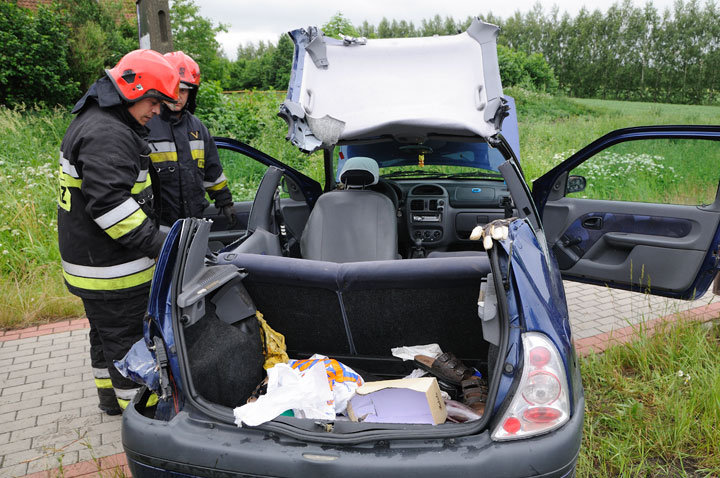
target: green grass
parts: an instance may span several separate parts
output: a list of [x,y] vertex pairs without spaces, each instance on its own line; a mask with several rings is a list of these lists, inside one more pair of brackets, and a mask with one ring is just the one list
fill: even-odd
[[57,229],[56,200],[59,145],[70,119],[69,114],[60,111],[12,110],[0,108],[0,129],[4,132],[0,137],[0,188],[5,193],[0,196],[0,303],[5,304],[0,310],[0,328],[8,328],[43,322],[58,318],[77,316],[83,314],[81,301],[68,293],[62,280],[59,252],[57,246]]
[[[661,124],[720,124],[720,106],[708,106],[679,105],[565,98],[551,97],[542,95],[509,88],[506,93],[515,96],[518,103],[518,117],[520,133],[521,160],[526,178],[530,181],[540,176],[569,156],[594,140],[616,129],[628,127]],[[530,97],[532,107],[524,110],[521,103],[526,96]],[[545,106],[549,112],[557,111],[561,114],[549,114],[544,116],[540,113]],[[582,108],[578,114],[570,105],[575,105]]]
[[720,322],[710,323],[681,323],[666,326],[652,334],[642,333],[635,342],[610,348],[600,355],[592,355],[580,360],[586,398],[586,410],[583,441],[578,466],[578,477],[612,476],[675,477],[718,476],[720,472],[720,350]]
[[657,139],[653,140],[631,141],[614,145],[593,157],[571,172],[586,177],[587,185],[585,190],[572,196],[600,199],[695,205],[712,203],[715,197],[720,176],[720,143],[716,141],[681,139]]

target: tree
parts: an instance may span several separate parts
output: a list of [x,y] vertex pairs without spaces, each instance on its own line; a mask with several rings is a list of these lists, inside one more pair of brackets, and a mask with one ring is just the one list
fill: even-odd
[[226,68],[227,64],[222,59],[220,45],[215,36],[221,32],[227,32],[227,26],[223,24],[214,25],[211,19],[200,16],[199,9],[194,0],[174,0],[170,8],[170,19],[173,36],[174,49],[183,51],[194,59],[200,66],[203,79],[208,80],[217,80],[227,84],[229,73]]
[[35,104],[41,102],[51,105],[65,105],[76,99],[80,92],[79,88],[68,65],[69,44],[68,31],[63,25],[60,15],[41,5],[36,12],[21,8],[13,3],[0,2],[0,42],[3,46],[3,53],[0,57],[0,104],[12,106],[22,103]]
[[55,0],[54,8],[69,31],[69,46],[68,61],[74,80],[80,84],[81,90],[85,90],[104,73],[104,69],[114,66],[122,56],[138,47],[137,23],[127,19],[124,14],[126,4],[121,0],[105,0],[101,2],[94,0]]
[[330,18],[322,27],[323,33],[327,36],[336,38],[340,38],[340,34],[353,37],[357,37],[360,36],[357,30],[348,19],[345,18],[341,12],[338,12]]
[[281,90],[287,89],[289,83],[294,51],[294,44],[288,35],[283,35],[279,38],[277,46],[273,52],[270,63],[271,70],[274,74],[272,85],[274,89]]

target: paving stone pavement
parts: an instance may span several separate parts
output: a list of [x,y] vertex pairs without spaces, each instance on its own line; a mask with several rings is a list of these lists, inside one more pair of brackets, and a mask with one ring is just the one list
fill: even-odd
[[692,301],[676,300],[635,292],[626,291],[568,281],[564,281],[571,325],[574,340],[581,339],[639,324],[654,318],[663,317],[708,305],[720,302],[720,296],[716,296],[709,291],[700,299]]
[[[121,417],[109,417],[97,409],[97,399],[90,365],[87,320],[81,319],[37,327],[31,330],[0,332],[0,477],[17,477],[122,453],[120,425]],[[593,337],[653,319],[718,302],[718,297],[708,293],[702,299],[690,302],[672,300],[594,286],[565,282],[571,324],[574,340]],[[64,476],[91,476],[78,473],[72,474],[64,473]]]

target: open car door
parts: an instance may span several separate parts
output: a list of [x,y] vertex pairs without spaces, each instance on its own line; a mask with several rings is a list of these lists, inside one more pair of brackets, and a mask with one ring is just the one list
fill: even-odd
[[237,220],[236,226],[231,229],[225,216],[212,204],[204,211],[204,217],[213,221],[209,242],[212,250],[217,250],[245,236],[251,211],[256,198],[256,193],[263,177],[271,165],[283,171],[282,190],[276,205],[262,205],[268,208],[280,208],[275,213],[281,214],[285,234],[293,236],[301,234],[312,205],[322,191],[319,183],[268,155],[242,142],[229,138],[215,137],[220,160],[233,192],[233,210]]
[[565,279],[645,292],[675,298],[696,299],[707,290],[718,269],[718,246],[720,242],[720,197],[717,192],[720,175],[720,126],[653,126],[622,129],[609,133],[573,155],[534,182],[533,195],[544,227],[548,245],[554,253]]

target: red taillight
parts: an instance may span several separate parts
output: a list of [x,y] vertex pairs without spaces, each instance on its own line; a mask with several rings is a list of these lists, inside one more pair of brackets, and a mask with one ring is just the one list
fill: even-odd
[[550,351],[546,348],[541,346],[537,346],[530,350],[529,355],[529,361],[532,366],[537,367],[542,367],[546,365],[549,361],[551,357]]
[[507,418],[503,424],[503,429],[509,434],[513,435],[519,431],[521,427],[521,423],[520,420],[514,417],[509,417],[511,418]]
[[557,419],[561,416],[561,412],[555,408],[545,407],[535,407],[526,409],[523,413],[523,416],[526,420],[537,423],[546,423],[551,422]]
[[345,159],[344,156],[343,152],[339,152],[339,159]]

